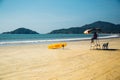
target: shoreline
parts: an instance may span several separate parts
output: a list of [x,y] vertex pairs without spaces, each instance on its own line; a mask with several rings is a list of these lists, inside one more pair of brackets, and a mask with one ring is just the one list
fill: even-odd
[[[81,41],[87,41],[92,39],[90,38],[70,38],[66,39],[60,39],[46,40],[28,40],[22,41],[24,40],[20,41],[9,41],[11,42],[8,41],[4,42],[0,42],[0,47],[5,46],[17,46],[21,45],[19,46],[24,45],[28,45],[41,44],[48,44],[55,43],[64,42],[68,42]],[[99,37],[99,40],[106,39],[116,38],[120,38],[119,34],[112,34],[114,35],[107,36]]]

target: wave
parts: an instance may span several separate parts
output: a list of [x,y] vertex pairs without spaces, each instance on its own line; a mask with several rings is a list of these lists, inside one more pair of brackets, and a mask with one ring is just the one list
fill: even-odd
[[102,39],[103,37],[103,39],[108,38],[116,38],[120,37],[119,34],[112,34],[112,35],[99,37],[100,38]]
[[[0,42],[0,45],[7,45],[16,44],[14,45],[19,44],[31,44],[35,43],[33,44],[38,43],[46,43],[57,42],[61,42],[74,41],[86,40],[90,40],[92,38],[90,37],[87,37],[83,38],[73,38],[59,39],[51,39],[37,40],[29,40],[15,41],[4,41]],[[115,34],[114,35],[106,36],[98,37],[101,39],[108,38],[112,38],[119,37],[119,35]]]
[[79,40],[88,39],[90,38],[70,38],[68,39],[58,39],[44,40],[31,40],[17,41],[12,41],[0,42],[0,45],[11,44],[22,44],[35,43],[44,43],[49,42],[47,43],[52,42],[58,42],[63,41],[61,42],[66,41],[74,41]]

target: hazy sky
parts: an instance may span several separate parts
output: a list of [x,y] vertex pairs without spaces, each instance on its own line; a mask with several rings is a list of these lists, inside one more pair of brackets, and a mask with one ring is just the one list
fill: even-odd
[[0,33],[7,31],[10,31],[20,27],[23,27],[31,29],[36,31],[40,33],[47,33],[51,31],[51,30],[65,28],[73,27],[77,27],[94,22],[99,20],[104,21],[111,22],[116,24],[120,24],[120,0],[0,0]]

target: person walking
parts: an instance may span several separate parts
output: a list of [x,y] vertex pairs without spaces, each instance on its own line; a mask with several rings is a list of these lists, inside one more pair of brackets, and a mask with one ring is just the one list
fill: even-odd
[[96,32],[94,32],[93,37],[91,39],[91,43],[94,43],[94,39],[97,39],[98,35]]

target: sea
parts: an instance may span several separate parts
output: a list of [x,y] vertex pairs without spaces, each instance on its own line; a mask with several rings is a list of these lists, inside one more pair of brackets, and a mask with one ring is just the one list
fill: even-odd
[[[5,46],[14,45],[18,45],[33,44],[48,44],[52,43],[63,42],[74,41],[87,40],[91,39],[91,38],[93,34],[0,34],[0,46]],[[118,35],[116,34],[99,34],[99,38],[111,38],[118,37]]]

